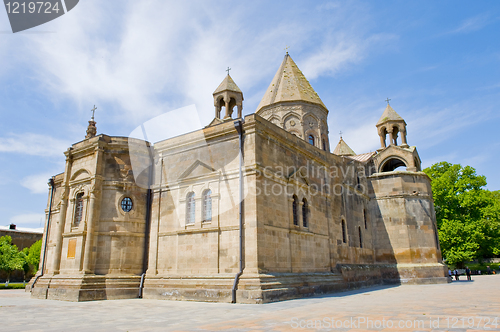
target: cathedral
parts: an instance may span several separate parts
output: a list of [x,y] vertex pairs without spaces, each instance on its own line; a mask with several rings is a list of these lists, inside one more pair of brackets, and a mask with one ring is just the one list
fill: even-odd
[[243,116],[243,94],[229,73],[213,93],[215,117],[205,128],[158,142],[97,134],[95,118],[90,121],[85,139],[72,145],[64,152],[66,159],[64,172],[50,179],[40,270],[27,287],[34,298],[80,301],[137,298],[249,303],[264,303],[382,284],[419,284],[448,282],[440,251],[430,180],[421,170],[421,162],[415,146],[407,145],[406,122],[388,103],[375,127],[380,138],[380,148],[374,152],[356,154],[342,138],[331,151],[327,119],[330,112],[287,52],[254,114]]

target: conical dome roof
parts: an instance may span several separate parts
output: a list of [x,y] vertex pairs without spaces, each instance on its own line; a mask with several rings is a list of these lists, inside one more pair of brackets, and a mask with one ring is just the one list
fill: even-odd
[[386,108],[381,117],[377,123],[377,126],[386,122],[391,121],[403,121],[404,123],[404,119],[388,104]]
[[321,99],[312,87],[301,71],[297,66],[288,53],[287,53],[281,65],[257,108],[257,112],[264,107],[281,102],[304,101],[322,106],[326,110],[327,110]]
[[222,82],[214,92],[213,94],[216,94],[223,91],[232,91],[242,93],[242,92],[236,84],[229,74],[228,74]]
[[338,144],[337,145],[333,152],[333,154],[339,155],[342,156],[355,156],[356,154],[345,142],[341,137]]

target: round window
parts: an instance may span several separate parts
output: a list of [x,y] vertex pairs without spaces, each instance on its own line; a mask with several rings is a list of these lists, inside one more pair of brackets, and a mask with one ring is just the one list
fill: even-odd
[[121,203],[121,207],[124,212],[129,212],[131,211],[133,207],[133,203],[131,198],[127,197],[126,197],[122,199]]

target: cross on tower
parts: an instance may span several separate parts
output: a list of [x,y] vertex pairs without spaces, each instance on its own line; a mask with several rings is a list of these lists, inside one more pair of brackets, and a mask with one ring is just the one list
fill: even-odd
[[95,111],[97,108],[94,104],[94,108],[90,111],[93,113],[92,116],[91,120],[94,120]]
[[388,98],[384,101],[386,101],[389,106],[389,103],[391,99]]
[[341,130],[339,133],[341,140],[342,138],[342,136],[343,132]]
[[231,69],[229,66],[226,70],[229,76],[229,72]]
[[289,46],[286,46],[284,50],[286,51],[286,54],[288,54],[288,52]]

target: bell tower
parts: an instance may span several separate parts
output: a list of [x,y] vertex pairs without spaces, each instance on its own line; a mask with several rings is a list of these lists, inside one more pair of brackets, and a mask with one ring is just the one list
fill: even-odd
[[[386,108],[376,125],[380,139],[381,145],[381,150],[386,148],[387,146],[398,145],[397,139],[399,133],[401,137],[401,147],[408,148],[406,137],[406,123],[402,117],[390,106],[389,101],[391,99],[388,99]],[[387,135],[389,138],[389,144],[386,144],[386,139]]]
[[[415,146],[410,146],[407,144],[406,129],[406,123],[402,117],[390,106],[388,98],[387,101],[387,106],[376,125],[378,134],[380,138],[381,148],[377,149],[378,154],[373,158],[378,173],[387,172],[391,172],[400,167],[405,167],[408,172],[417,172],[421,171],[421,161]],[[398,144],[398,136],[401,136],[401,144]],[[388,141],[385,140],[388,136]]]
[[[228,74],[219,86],[213,93],[215,110],[215,118],[224,121],[230,119],[232,119],[232,115],[234,111],[234,107],[237,106],[237,118],[242,118],[243,100],[244,100],[242,92],[236,84],[229,74],[230,68],[227,68]],[[221,112],[224,110],[224,114],[222,116]]]

